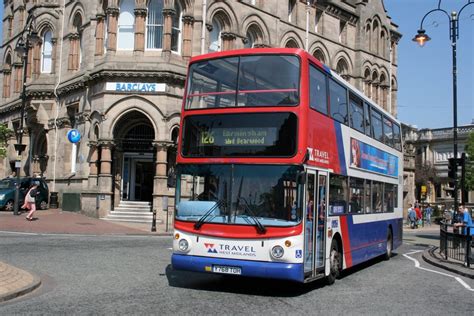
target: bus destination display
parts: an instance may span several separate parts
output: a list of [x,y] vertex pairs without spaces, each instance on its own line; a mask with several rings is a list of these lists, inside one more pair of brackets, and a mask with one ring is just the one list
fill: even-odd
[[277,128],[266,128],[251,127],[247,128],[215,128],[209,131],[201,131],[200,141],[200,145],[205,146],[213,145],[220,146],[269,146],[273,145],[277,139]]
[[259,113],[191,116],[186,118],[184,122],[184,127],[182,149],[182,155],[190,157],[231,157],[256,156],[279,157],[290,157],[296,153],[296,134],[297,122],[296,115],[292,113],[280,113]]

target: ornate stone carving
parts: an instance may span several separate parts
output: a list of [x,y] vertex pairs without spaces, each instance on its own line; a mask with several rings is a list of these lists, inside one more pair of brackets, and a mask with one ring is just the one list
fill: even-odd
[[135,8],[134,11],[135,16],[141,16],[146,17],[147,15],[147,9],[145,8]]
[[[58,128],[62,128],[71,127],[71,122],[69,118],[67,117],[61,117],[56,120],[56,125]],[[54,119],[50,119],[49,121],[48,119],[48,127],[49,129],[53,129],[55,126],[55,121]]]
[[186,24],[193,24],[195,20],[193,16],[188,15],[184,15],[182,18],[183,23]]
[[115,7],[109,7],[106,9],[106,13],[107,15],[118,16],[120,11],[119,12],[119,8]]

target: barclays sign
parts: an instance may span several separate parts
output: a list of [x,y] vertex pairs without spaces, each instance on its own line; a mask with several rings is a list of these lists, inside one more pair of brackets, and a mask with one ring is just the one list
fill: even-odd
[[151,93],[166,92],[166,84],[162,83],[148,83],[126,82],[106,82],[106,91],[127,92],[136,92]]

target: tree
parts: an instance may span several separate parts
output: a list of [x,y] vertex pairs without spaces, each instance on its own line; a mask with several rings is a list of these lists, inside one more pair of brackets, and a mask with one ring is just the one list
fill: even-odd
[[13,131],[11,129],[7,128],[7,126],[3,124],[0,124],[0,158],[2,158],[6,156],[8,143],[9,138],[13,135]]
[[474,189],[474,132],[471,132],[468,137],[468,139],[467,143],[465,147],[466,156],[466,179],[465,177],[466,190],[470,191]]

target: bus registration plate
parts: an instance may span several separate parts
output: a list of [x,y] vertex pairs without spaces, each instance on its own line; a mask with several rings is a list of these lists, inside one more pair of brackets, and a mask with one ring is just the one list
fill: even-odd
[[212,267],[212,271],[215,273],[221,273],[230,274],[241,275],[241,268],[239,267],[229,266],[213,265]]

